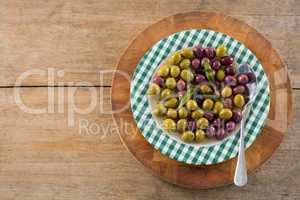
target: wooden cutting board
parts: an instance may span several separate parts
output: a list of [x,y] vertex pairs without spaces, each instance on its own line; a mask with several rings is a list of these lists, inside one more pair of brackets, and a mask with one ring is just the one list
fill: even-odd
[[[120,136],[124,144],[137,160],[138,160],[154,174],[164,180],[174,184],[190,188],[211,188],[231,184],[233,179],[236,162],[236,157],[220,164],[212,165],[189,165],[177,162],[163,155],[152,147],[144,138],[137,128],[130,109],[130,83],[127,79],[131,77],[139,61],[148,49],[161,39],[176,32],[188,29],[199,29],[203,28],[212,30],[222,32],[240,41],[255,54],[262,64],[270,82],[270,93],[271,99],[270,110],[266,124],[261,133],[252,145],[247,149],[246,153],[248,173],[250,173],[264,163],[272,154],[281,142],[292,119],[292,92],[290,80],[285,66],[277,52],[272,46],[272,44],[253,28],[243,22],[236,19],[219,13],[207,12],[189,12],[168,17],[150,26],[135,38],[123,54],[117,66],[117,71],[113,80],[112,93],[112,106],[115,111],[114,116],[115,121],[118,126]],[[129,75],[126,79],[125,73]]]

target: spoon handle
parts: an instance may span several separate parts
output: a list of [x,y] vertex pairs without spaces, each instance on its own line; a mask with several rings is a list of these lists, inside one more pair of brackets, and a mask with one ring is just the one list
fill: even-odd
[[240,187],[246,185],[247,183],[247,170],[245,157],[244,142],[244,118],[242,118],[240,132],[240,141],[239,150],[238,159],[235,171],[234,181],[235,185],[240,186]]

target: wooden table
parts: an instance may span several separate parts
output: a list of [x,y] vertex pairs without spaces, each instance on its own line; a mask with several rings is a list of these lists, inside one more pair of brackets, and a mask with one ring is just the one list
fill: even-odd
[[[288,199],[295,200],[300,198],[300,127],[297,122],[300,118],[300,108],[298,102],[300,98],[300,58],[298,48],[300,48],[300,2],[295,0],[268,0],[264,1],[254,0],[245,1],[241,0],[180,1],[168,0],[131,0],[99,1],[95,0],[67,1],[60,0],[44,1],[35,0],[29,1],[14,0],[0,2],[0,126],[0,199],[44,199],[164,199]],[[99,76],[99,72],[114,69],[119,57],[133,38],[147,26],[164,17],[180,12],[196,11],[199,10],[218,11],[243,20],[253,26],[267,37],[279,52],[286,63],[293,81],[294,105],[294,122],[280,147],[266,164],[249,178],[249,183],[244,189],[231,186],[210,190],[195,191],[177,187],[164,182],[153,176],[131,156],[121,142],[111,116],[110,94],[112,74],[110,73],[103,77]],[[90,106],[91,94],[96,95],[97,99],[94,109],[86,114],[74,114],[74,120],[70,119],[73,115],[72,103],[82,109]],[[26,107],[38,109],[47,108],[38,114],[26,113],[15,98],[19,94]],[[15,86],[16,82],[26,72],[36,73]],[[53,92],[54,98],[48,97]]]

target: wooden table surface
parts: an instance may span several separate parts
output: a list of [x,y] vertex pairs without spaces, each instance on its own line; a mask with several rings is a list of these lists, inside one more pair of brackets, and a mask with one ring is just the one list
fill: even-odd
[[[294,0],[233,0],[181,0],[116,0],[112,1],[106,0],[29,0],[0,1],[0,165],[0,199],[19,199],[23,200],[42,199],[68,199],[72,200],[117,199],[228,199],[232,200],[243,199],[300,199],[300,126],[297,122],[300,118],[300,53],[300,1]],[[243,188],[232,186],[208,190],[189,190],[168,184],[155,177],[131,156],[120,140],[111,115],[110,91],[112,74],[110,73],[103,77],[99,76],[99,72],[114,69],[122,53],[137,34],[151,24],[164,17],[178,13],[198,10],[215,11],[224,13],[242,20],[253,26],[268,38],[281,55],[289,70],[292,79],[294,108],[294,122],[291,126],[281,145],[269,161],[249,177],[249,184]],[[88,107],[91,101],[91,94],[97,95],[95,105],[91,111],[85,114],[75,113],[73,121],[73,104],[80,109]],[[25,112],[16,98],[19,94],[26,107],[38,109],[47,108],[47,110],[37,114]],[[37,74],[28,77],[16,86],[16,81],[29,72]],[[87,124],[90,131],[82,128],[83,122]],[[54,92],[53,100],[48,97]]]

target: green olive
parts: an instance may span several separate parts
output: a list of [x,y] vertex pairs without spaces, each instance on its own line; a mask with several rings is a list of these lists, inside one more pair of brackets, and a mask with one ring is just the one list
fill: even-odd
[[157,116],[161,116],[165,114],[166,114],[167,110],[165,106],[161,103],[159,103],[154,109],[153,113]]
[[198,107],[197,102],[194,100],[188,100],[188,102],[186,104],[187,109],[193,111],[197,109]]
[[175,131],[176,129],[176,122],[175,124],[174,120],[168,118],[164,120],[163,123],[163,128],[168,131]]
[[193,51],[191,48],[184,48],[183,50],[182,48],[181,54],[186,58],[192,58],[194,56]]
[[179,118],[186,118],[188,115],[188,110],[184,107],[180,107],[182,108],[179,108],[178,112]]
[[176,52],[168,59],[168,63],[172,65],[176,65],[176,64],[180,63],[181,59],[182,61],[182,57],[180,53],[181,52]]
[[158,70],[157,75],[164,77],[167,77],[169,74],[170,69],[168,65],[162,65]]
[[177,130],[181,132],[185,131],[187,127],[187,120],[185,119],[181,119],[177,121]]
[[177,111],[175,109],[169,108],[167,112],[167,117],[170,118],[176,119],[177,117]]
[[203,102],[202,107],[204,110],[211,110],[213,108],[214,104],[213,100],[209,99],[205,99]]
[[225,86],[221,92],[222,97],[226,98],[231,96],[232,95],[232,91],[231,87],[227,86]]
[[170,68],[170,75],[175,78],[179,76],[180,72],[180,68],[178,66],[174,65],[173,64]]
[[197,128],[200,129],[204,129],[208,127],[209,123],[209,121],[205,118],[203,117],[198,120],[197,121]]
[[222,119],[228,120],[229,119],[232,117],[232,111],[230,109],[226,108],[222,109],[219,113],[219,117]]
[[148,90],[148,94],[152,96],[158,95],[160,93],[160,89],[159,85],[158,85],[155,83],[151,83]]
[[161,99],[163,99],[167,98],[171,96],[172,92],[171,90],[166,88],[167,89],[163,89],[161,93]]
[[172,98],[168,100],[164,103],[165,107],[170,108],[176,108],[178,103],[178,100],[176,98]]
[[191,131],[187,131],[183,132],[183,133],[181,137],[181,139],[185,142],[192,142],[194,140],[194,136],[195,137],[193,132]]
[[207,94],[213,92],[212,88],[208,85],[207,84],[203,84],[200,86],[200,90],[203,94]]
[[217,76],[217,80],[222,81],[223,81],[225,77],[225,73],[224,70],[220,69],[217,71],[216,78]]
[[183,70],[182,70],[180,75],[181,77],[184,81],[190,82],[194,79],[194,75],[192,71],[185,69]]
[[223,45],[221,45],[217,47],[216,52],[216,56],[219,58],[225,57],[227,54],[227,48]]
[[171,77],[170,77],[166,79],[166,84],[165,82],[166,87],[170,89],[174,89],[176,86],[176,82],[175,78]]
[[219,113],[223,108],[223,103],[219,101],[218,101],[216,102],[215,103],[213,111],[216,113]]
[[202,130],[197,130],[195,134],[195,141],[199,143],[200,142],[202,142],[205,138],[205,132]]
[[183,59],[180,63],[180,68],[182,69],[186,69],[191,65],[191,61],[188,59]]
[[199,109],[194,111],[193,110],[191,117],[192,115],[192,118],[196,120],[201,118],[201,116],[202,118],[204,114],[203,110]]
[[245,102],[244,98],[241,94],[237,94],[236,96],[235,94],[233,101],[235,106],[239,108],[242,108],[244,106]]

